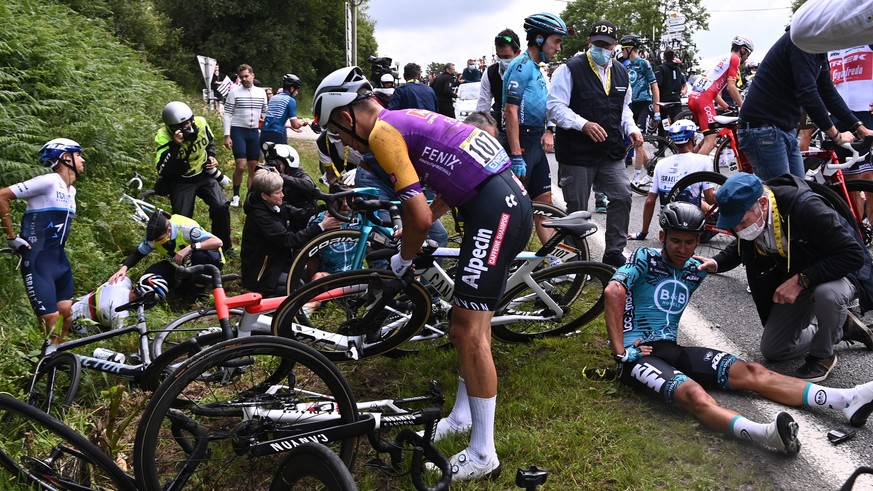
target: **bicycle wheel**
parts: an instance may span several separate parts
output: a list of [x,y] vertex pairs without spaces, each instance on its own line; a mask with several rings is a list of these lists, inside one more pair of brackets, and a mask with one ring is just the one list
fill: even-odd
[[869,207],[868,203],[873,203],[873,186],[873,182],[863,179],[846,180],[846,187],[853,197],[853,206],[862,218],[859,224],[861,234],[869,254],[873,255],[873,224],[872,219],[866,211]]
[[710,188],[714,194],[723,183],[727,180],[726,176],[711,171],[701,171],[688,174],[677,181],[666,198],[667,202],[682,201],[691,202],[701,207],[706,217],[705,230],[702,235],[696,253],[703,256],[712,257],[729,245],[734,238],[733,234],[726,230],[721,230],[716,227],[718,216],[718,209],[717,205],[708,206],[705,199],[701,195],[705,194],[705,189]]
[[[271,450],[257,457],[254,447],[280,438],[320,430],[357,421],[358,413],[350,387],[334,364],[310,348],[292,340],[270,336],[257,336],[223,341],[202,354],[187,361],[172,378],[159,387],[146,408],[138,428],[134,450],[134,468],[139,489],[178,489],[265,490],[270,488],[274,476],[292,445],[265,445]],[[348,468],[352,465],[356,451],[357,435],[329,444]],[[233,373],[227,373],[227,367],[234,367]]]
[[139,200],[144,201],[164,210],[170,211],[172,207],[168,196],[159,195],[152,189],[148,189],[143,191],[138,198]]
[[[151,331],[155,334],[151,344],[151,355],[153,359],[157,358],[165,351],[192,337],[214,332],[221,332],[219,321],[215,308],[205,308],[189,312],[174,320],[158,331]],[[230,309],[230,320],[231,327],[236,327],[243,313],[243,309]]]
[[538,338],[559,335],[581,329],[601,314],[604,308],[603,292],[615,271],[612,267],[599,262],[582,261],[568,263],[538,271],[530,275],[537,287],[522,283],[505,293],[492,321],[492,334],[499,339],[512,342],[528,342]]
[[626,162],[628,157],[635,162],[639,159],[645,159],[642,165],[642,171],[639,180],[634,181],[631,173],[631,189],[636,193],[644,196],[648,195],[651,186],[654,169],[658,161],[664,158],[674,155],[678,152],[674,144],[669,139],[655,135],[645,135],[642,148],[638,149],[632,144],[628,145],[626,149]]
[[204,351],[208,348],[226,339],[220,330],[216,332],[210,332],[192,337],[164,351],[158,356],[152,359],[151,363],[145,368],[140,379],[140,385],[144,390],[155,391],[165,379],[173,375],[186,360]]
[[[345,256],[351,263],[358,246],[361,234],[359,230],[339,229],[325,232],[316,236],[299,249],[292,263],[288,273],[287,294],[292,294],[297,289],[310,282],[313,274],[322,270],[320,259],[323,252],[327,251],[332,254]],[[379,246],[379,241],[385,242],[386,238],[377,232],[372,232],[367,244],[368,251],[374,247],[374,243]],[[364,269],[364,264],[350,264],[351,269]]]
[[43,358],[38,365],[31,383],[26,401],[32,406],[59,419],[63,419],[63,415],[72,404],[80,382],[81,374],[81,367],[78,359],[73,353],[56,351]]
[[378,270],[360,270],[334,274],[309,283],[287,298],[275,312],[272,327],[274,335],[295,339],[313,347],[332,361],[343,361],[379,355],[396,347],[410,338],[422,328],[430,313],[431,296],[419,282],[414,282],[394,294],[380,311],[375,311],[372,307],[384,291],[379,288],[378,282],[392,282],[398,280],[391,272]]
[[350,472],[336,454],[322,444],[316,443],[305,443],[289,451],[285,459],[280,466],[273,479],[270,491],[282,491],[326,489],[332,491],[357,491],[358,488]]
[[742,172],[736,151],[731,146],[731,138],[723,137],[718,140],[714,151],[713,164],[713,171],[728,177],[732,176],[740,172]]
[[14,398],[7,394],[0,394],[0,463],[19,483],[47,490],[134,490],[133,479],[120,470],[117,465],[84,437],[68,426],[35,407]]

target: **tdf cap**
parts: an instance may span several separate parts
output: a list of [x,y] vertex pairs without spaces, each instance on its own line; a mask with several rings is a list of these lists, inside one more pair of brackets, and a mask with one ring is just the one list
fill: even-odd
[[741,222],[745,214],[764,193],[763,184],[757,176],[747,173],[739,173],[729,178],[716,193],[716,198],[719,208],[719,217],[715,226],[726,229],[733,229]]
[[589,36],[591,42],[598,41],[603,41],[612,44],[616,43],[617,37],[617,29],[615,25],[608,21],[604,20],[600,20],[594,24],[594,25]]

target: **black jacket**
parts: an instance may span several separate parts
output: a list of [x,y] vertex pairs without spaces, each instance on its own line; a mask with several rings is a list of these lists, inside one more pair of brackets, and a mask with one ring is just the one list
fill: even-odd
[[276,290],[279,277],[283,272],[287,272],[293,259],[294,249],[301,246],[321,232],[320,226],[316,224],[308,225],[300,230],[295,230],[292,225],[304,211],[283,203],[277,212],[258,196],[249,196],[244,206],[246,217],[242,235],[241,260],[242,283],[245,288],[268,296],[284,293]]
[[789,278],[801,272],[805,273],[813,286],[845,277],[851,281],[858,291],[862,309],[867,310],[873,306],[873,264],[857,233],[847,220],[831,207],[824,198],[812,191],[803,180],[787,174],[769,180],[765,184],[773,192],[781,218],[782,229],[788,240],[787,257],[759,253],[753,241],[737,240],[713,258],[718,264],[718,272],[725,272],[741,264],[745,265],[749,285],[762,323],[766,322],[773,303],[772,298],[776,289]]
[[447,72],[443,72],[435,78],[431,86],[435,93],[438,101],[446,101],[451,102],[456,96],[453,91],[453,87],[457,86],[455,76]]

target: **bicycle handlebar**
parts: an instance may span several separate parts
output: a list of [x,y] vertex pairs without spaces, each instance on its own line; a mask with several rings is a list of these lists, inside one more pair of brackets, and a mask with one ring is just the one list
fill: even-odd
[[142,176],[140,173],[135,171],[134,176],[127,182],[125,186],[130,190],[135,184],[135,189],[138,191],[142,189],[143,185]]
[[363,188],[353,188],[331,193],[326,193],[318,189],[315,190],[314,198],[325,202],[328,212],[336,219],[345,222],[352,222],[352,214],[344,215],[336,209],[336,203],[343,199],[347,200],[350,208],[365,213],[370,221],[380,226],[390,226],[375,213],[380,210],[388,210],[390,217],[391,225],[394,229],[395,233],[402,228],[401,217],[398,206],[390,201],[377,199],[378,189],[365,187]]

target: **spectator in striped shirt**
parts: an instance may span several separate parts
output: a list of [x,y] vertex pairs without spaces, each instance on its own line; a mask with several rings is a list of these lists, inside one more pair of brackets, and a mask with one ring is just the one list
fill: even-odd
[[223,119],[224,123],[224,143],[227,148],[233,151],[235,162],[235,169],[233,175],[233,197],[231,203],[231,207],[239,207],[240,200],[239,196],[243,174],[247,171],[247,187],[251,186],[252,177],[260,156],[259,136],[259,125],[267,108],[267,98],[264,89],[254,86],[254,74],[251,66],[242,63],[237,70],[241,84],[231,90],[227,97]]

